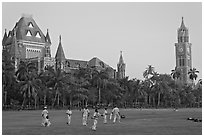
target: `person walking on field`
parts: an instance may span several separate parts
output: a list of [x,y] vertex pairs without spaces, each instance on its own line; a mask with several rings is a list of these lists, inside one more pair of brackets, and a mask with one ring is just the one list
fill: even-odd
[[71,118],[72,112],[69,106],[67,111],[66,112],[68,120],[67,118],[68,121],[67,122],[68,125],[72,124],[71,123]]
[[90,112],[88,108],[86,107],[85,107],[82,113],[82,125],[87,126],[88,122],[87,119],[88,121],[88,117]]
[[108,116],[107,108],[105,108],[104,111],[103,115],[104,119],[104,122],[102,123],[107,124],[107,114]]
[[45,106],[41,114],[42,118],[42,125],[46,127],[46,126],[50,126],[51,124],[49,120],[48,111],[47,110],[47,106]]
[[113,119],[113,123],[117,122],[116,121],[117,118],[120,123],[121,116],[120,115],[119,108],[116,106],[115,105],[112,111]]
[[96,108],[94,113],[92,119],[94,119],[94,122],[92,127],[90,128],[94,131],[96,131],[97,121],[99,117],[101,114],[99,113],[97,108]]

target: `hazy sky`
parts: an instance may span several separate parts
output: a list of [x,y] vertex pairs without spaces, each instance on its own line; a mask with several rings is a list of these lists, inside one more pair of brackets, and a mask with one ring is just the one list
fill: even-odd
[[86,2],[88,3],[69,3],[71,2],[63,3],[10,3],[2,3],[2,36],[4,33],[4,29],[11,30],[19,19],[23,13],[32,14],[34,19],[45,35],[48,27],[52,43],[51,47],[52,57],[54,57],[56,52],[59,40],[59,35],[62,35],[62,44],[66,58],[72,59],[87,60],[87,61],[96,56],[107,64],[115,68],[119,60],[120,51],[123,51],[123,57],[126,64],[126,75],[132,78],[136,78],[143,79],[142,74],[149,64],[153,65],[158,73],[171,73],[171,70],[175,68],[175,44],[177,41],[177,29],[180,27],[182,15],[184,18],[184,23],[189,29],[190,37],[190,41],[192,44],[192,65],[200,71],[198,79],[202,77],[202,3],[180,3],[176,2],[172,3],[145,3],[131,2],[127,3],[123,2],[103,3],[98,2],[94,3]]

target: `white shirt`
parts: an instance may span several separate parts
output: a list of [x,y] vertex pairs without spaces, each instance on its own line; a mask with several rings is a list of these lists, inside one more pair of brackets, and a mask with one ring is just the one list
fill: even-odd
[[98,112],[94,112],[93,116],[95,120],[96,118],[96,121],[99,117],[100,113]]
[[45,119],[48,114],[48,111],[46,109],[42,111],[42,115]]
[[119,114],[119,108],[115,107],[112,111],[113,115]]
[[67,110],[66,113],[69,117],[70,116],[72,115],[72,111],[71,110]]
[[103,115],[107,115],[108,114],[107,110],[104,110],[104,111]]
[[84,109],[83,112],[83,116],[89,116],[87,115],[91,112],[87,109]]

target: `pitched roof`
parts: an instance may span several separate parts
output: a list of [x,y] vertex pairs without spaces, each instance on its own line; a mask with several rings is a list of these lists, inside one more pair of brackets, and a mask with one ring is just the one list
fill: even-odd
[[59,43],[58,48],[56,53],[55,58],[56,59],[59,61],[64,61],[65,59],[64,51],[63,50],[61,42],[61,34],[59,38]]
[[[38,26],[34,20],[31,16],[24,16],[22,17],[21,17],[19,21],[16,23],[14,28],[12,29],[16,28],[16,32],[17,32],[16,36],[17,40],[22,40],[36,42],[45,43],[46,41],[45,42],[45,37],[43,33]],[[8,39],[6,42],[6,44],[10,44],[12,42],[11,39]],[[31,34],[31,36],[26,36],[26,35],[28,32],[29,30]],[[36,37],[37,32],[38,34],[39,32],[40,38]],[[11,33],[11,35],[9,36],[13,37],[13,34]],[[14,30],[10,31],[11,32],[13,32],[13,31]]]
[[51,43],[51,41],[48,30],[47,28],[47,32],[45,40],[46,38],[46,43],[47,41],[50,45]]
[[67,60],[71,68],[79,68],[77,67],[86,68],[87,66],[88,61],[87,63],[87,61],[79,60],[70,59],[66,59],[66,62]]
[[93,58],[92,59],[88,61],[88,65],[91,67],[100,67],[104,68],[111,67],[109,66],[102,61],[96,57],[95,57]]

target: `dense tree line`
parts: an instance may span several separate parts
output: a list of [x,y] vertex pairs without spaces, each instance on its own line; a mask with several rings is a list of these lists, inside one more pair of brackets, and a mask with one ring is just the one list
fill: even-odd
[[[173,107],[201,107],[202,97],[202,80],[199,80],[198,84],[194,85],[180,85],[176,82],[180,75],[180,72],[175,68],[171,74],[158,74],[150,64],[143,74],[145,80],[135,79],[130,79],[127,77],[118,80],[110,78],[106,70],[99,71],[95,68],[80,68],[73,73],[67,73],[60,70],[55,70],[51,67],[46,67],[44,71],[39,74],[35,65],[35,64],[27,62],[21,62],[17,71],[14,71],[14,63],[6,57],[7,58],[3,58],[2,67],[3,93],[2,94],[3,108],[11,107],[15,109],[14,107],[38,109],[45,105],[49,106],[51,108],[62,108],[68,106],[79,108],[85,106],[90,106],[103,105],[111,107],[116,104],[120,107],[138,107],[147,108],[152,107],[156,108]],[[193,80],[197,78],[198,71],[194,68],[189,71],[189,77]]]

